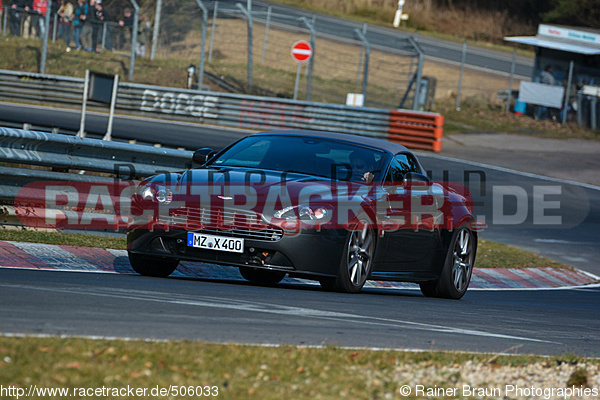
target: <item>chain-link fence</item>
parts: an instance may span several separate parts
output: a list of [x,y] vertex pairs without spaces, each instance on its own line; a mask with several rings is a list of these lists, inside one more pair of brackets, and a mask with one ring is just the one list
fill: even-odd
[[[97,35],[97,49],[107,49],[131,58],[129,69],[123,67],[129,74],[129,80],[133,80],[134,57],[152,59],[177,59],[178,65],[191,65],[189,71],[196,76],[203,73],[202,87],[268,96],[304,99],[317,102],[346,103],[348,94],[364,94],[364,105],[389,109],[400,108],[427,110],[431,108],[433,96],[453,96],[466,98],[478,93],[490,99],[501,89],[508,88],[508,77],[483,75],[469,70],[461,80],[460,66],[441,70],[432,66],[432,62],[425,63],[417,42],[411,38],[397,38],[385,48],[371,45],[368,40],[370,33],[366,24],[362,29],[353,29],[353,38],[328,35],[315,29],[315,18],[281,16],[269,9],[253,10],[250,14],[242,4],[222,3],[204,0],[157,0],[141,4],[137,31],[133,32],[131,20],[136,16],[132,0],[102,0],[103,5],[110,17],[105,21],[95,24],[91,21],[85,24],[81,37],[82,46],[91,50],[94,27],[102,26]],[[304,40],[314,45],[312,59],[301,65],[298,85],[296,89],[298,65],[291,56],[291,45],[300,40]],[[49,40],[60,41],[61,18],[55,9],[59,3],[55,0],[49,26]],[[3,33],[7,34],[8,14],[3,15]],[[133,33],[138,33],[132,53]],[[122,23],[128,18],[129,24]]]
[[[361,40],[363,31],[356,32],[356,37],[351,39],[329,36],[314,30],[314,20],[279,16],[278,20],[286,19],[285,23],[272,21],[272,11],[248,13],[241,4],[233,8],[220,7],[218,2],[203,2],[207,10],[206,44],[204,51],[204,70],[212,76],[216,76],[245,92],[293,98],[298,65],[291,55],[291,47],[297,41],[304,40],[314,45],[312,58],[301,66],[297,98],[324,102],[345,103],[348,93],[362,94],[365,98],[365,105],[390,108],[398,107],[402,99],[406,97],[404,107],[411,108],[416,86],[415,81],[419,67],[419,52],[410,40],[398,41],[398,48],[375,49],[365,40]],[[187,58],[195,66],[200,65],[202,10],[195,2],[177,3],[170,1],[162,5],[159,31],[155,57],[166,58]]]

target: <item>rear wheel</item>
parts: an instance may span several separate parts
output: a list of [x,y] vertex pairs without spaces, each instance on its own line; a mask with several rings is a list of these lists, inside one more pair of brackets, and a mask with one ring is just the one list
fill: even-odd
[[176,269],[179,263],[179,260],[173,259],[165,259],[150,257],[132,253],[128,253],[130,263],[134,271],[144,276],[161,277],[167,277]]
[[450,243],[440,278],[437,282],[429,282],[420,284],[421,292],[428,297],[439,297],[453,299],[459,299],[463,297],[469,285],[472,274],[476,252],[477,245],[475,235],[466,227],[461,227],[454,232]]
[[364,285],[371,271],[371,269],[375,246],[375,234],[373,230],[369,228],[369,223],[366,218],[362,218],[355,228],[349,233],[344,252],[340,264],[338,275],[336,278],[324,279],[320,281],[322,287],[326,290],[335,290],[348,293],[356,293],[360,291]]
[[273,286],[277,284],[285,277],[286,273],[284,272],[267,270],[258,268],[246,267],[239,267],[242,277],[249,281],[260,285],[267,286]]

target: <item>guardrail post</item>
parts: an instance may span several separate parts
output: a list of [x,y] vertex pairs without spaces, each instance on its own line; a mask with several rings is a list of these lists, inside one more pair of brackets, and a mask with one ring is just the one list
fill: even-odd
[[367,92],[368,70],[369,66],[370,50],[370,44],[365,35],[359,29],[355,29],[356,34],[358,35],[360,39],[363,43],[365,48],[365,61],[363,71],[363,83],[362,88],[363,100],[366,104]]
[[90,77],[90,73],[89,69],[86,69],[84,84],[83,96],[82,105],[82,110],[80,122],[80,128],[76,136],[81,137],[85,137],[85,117],[87,102],[89,82]]
[[[253,73],[252,68],[252,39],[253,23],[251,13],[247,10],[239,3],[235,4],[247,18],[248,24],[248,65],[247,69],[248,73],[248,82],[249,90],[253,89],[252,88],[252,77]],[[252,3],[248,3],[249,5]]]
[[206,37],[207,13],[208,13],[207,9],[201,0],[196,0],[196,1],[202,12],[202,17],[201,40],[201,50],[199,68],[198,89],[202,90],[204,70],[205,47]]
[[151,55],[149,59],[154,60],[157,48],[159,31],[160,25],[161,14],[162,4],[162,0],[157,0],[155,11],[155,17],[153,31],[152,40]]
[[115,75],[113,81],[113,86],[111,100],[107,130],[106,134],[103,138],[103,140],[110,141],[112,140],[112,129],[114,117],[114,112],[116,104],[119,81],[119,75]]

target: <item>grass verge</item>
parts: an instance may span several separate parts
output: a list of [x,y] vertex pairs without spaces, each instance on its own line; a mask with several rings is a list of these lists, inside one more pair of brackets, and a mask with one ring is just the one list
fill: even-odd
[[[566,371],[566,376],[584,376],[587,385],[589,371],[598,371],[600,360],[589,360],[571,355],[547,358],[529,355],[509,356],[447,352],[411,352],[390,350],[344,349],[331,346],[316,348],[289,346],[270,347],[232,344],[215,344],[191,341],[170,341],[160,342],[109,340],[90,340],[75,338],[0,337],[0,377],[5,388],[11,385],[27,390],[31,384],[41,388],[69,388],[71,395],[60,398],[84,398],[77,390],[92,388],[146,388],[148,395],[154,389],[175,386],[180,390],[201,390],[219,394],[209,398],[246,399],[325,399],[348,398],[357,399],[400,398],[398,391],[402,385],[433,387],[454,387],[461,388],[463,384],[474,385],[479,378],[486,379],[485,386],[500,386],[502,378],[509,384],[512,377],[503,371],[530,370],[532,365],[549,374]],[[148,396],[155,398],[196,398],[205,396]],[[477,377],[465,375],[474,371],[480,372]],[[115,396],[96,396],[92,398],[114,398]],[[489,374],[494,375],[495,379],[485,378]],[[28,398],[58,398],[49,396],[39,397]],[[406,398],[419,398],[413,394]],[[530,375],[528,382],[536,378]]]
[[[513,246],[480,239],[478,245],[478,251],[475,264],[477,268],[533,268],[538,267],[571,268],[565,265],[529,252],[517,248]],[[0,233],[0,240],[9,241],[31,242],[53,244],[60,244],[78,246],[117,249],[126,249],[126,241],[124,237],[105,237],[88,234],[62,233],[51,231],[19,230],[10,230],[2,229]]]

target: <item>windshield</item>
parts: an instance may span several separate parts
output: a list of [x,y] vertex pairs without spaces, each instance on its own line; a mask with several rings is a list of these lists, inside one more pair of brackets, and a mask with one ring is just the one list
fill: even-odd
[[370,181],[378,179],[384,155],[382,151],[358,145],[320,138],[291,136],[252,136],[242,140],[209,163],[213,166],[243,167],[267,170],[286,171],[318,176],[337,180]]

